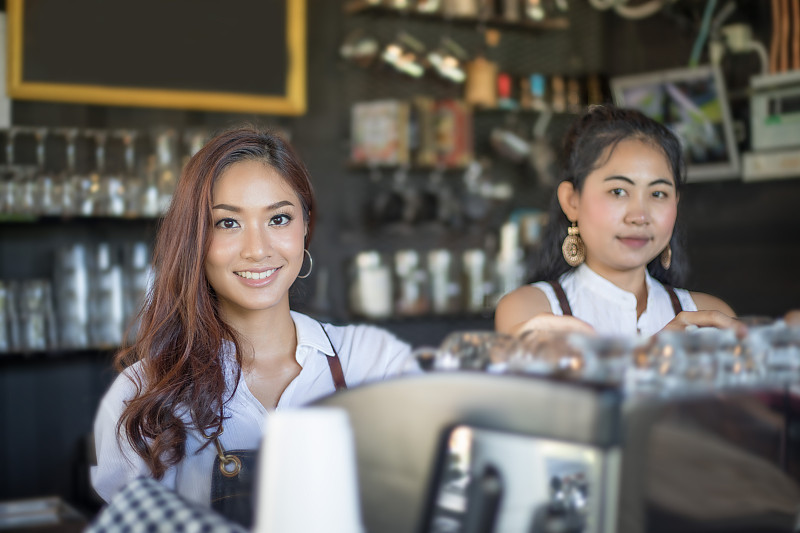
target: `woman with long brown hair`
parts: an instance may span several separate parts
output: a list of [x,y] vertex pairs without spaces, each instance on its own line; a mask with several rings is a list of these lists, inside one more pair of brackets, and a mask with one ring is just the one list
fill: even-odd
[[191,158],[182,173],[170,207],[159,228],[154,251],[154,281],[140,316],[140,327],[136,342],[119,352],[115,363],[121,372],[100,405],[95,422],[95,439],[98,463],[92,470],[92,482],[99,495],[107,500],[132,478],[150,475],[192,501],[208,505],[211,500],[215,461],[223,461],[219,468],[238,469],[224,450],[256,450],[270,411],[308,403],[346,385],[381,379],[401,372],[411,348],[387,332],[367,325],[335,327],[290,310],[289,290],[297,277],[306,277],[313,266],[307,247],[314,227],[314,196],[309,174],[288,143],[276,135],[242,127],[216,136]]

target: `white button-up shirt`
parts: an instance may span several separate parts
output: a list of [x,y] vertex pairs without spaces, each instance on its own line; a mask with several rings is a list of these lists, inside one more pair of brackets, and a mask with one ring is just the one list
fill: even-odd
[[[348,387],[387,378],[414,367],[409,346],[385,330],[363,324],[339,327],[326,324],[324,329],[330,337],[330,342],[317,321],[303,314],[291,312],[297,334],[296,359],[302,368],[299,374],[285,389],[277,405],[277,410],[304,405],[334,392],[335,388],[327,359],[334,354],[331,342],[338,354]],[[129,377],[142,363],[136,363],[119,375],[101,401],[94,423],[94,435],[98,465],[91,467],[92,484],[100,496],[107,501],[122,487],[135,477],[152,475],[143,460],[131,449],[124,438],[117,439],[117,424],[127,401],[135,395],[135,386]],[[161,482],[190,500],[210,506],[211,474],[216,454],[213,443],[200,450],[207,441],[196,429],[188,429],[185,459],[167,470]],[[258,448],[269,413],[248,389],[242,374],[234,396],[225,405],[224,433],[218,438],[226,450]],[[235,356],[227,353],[225,371],[229,389],[233,387],[236,373]],[[187,412],[181,419],[191,428],[191,419]]]
[[[638,335],[649,336],[657,333],[673,319],[675,315],[668,292],[663,285],[646,272],[646,281],[648,297],[645,311],[637,319],[637,300],[634,294],[618,287],[589,268],[585,263],[564,274],[559,278],[574,316],[592,325],[598,333],[610,335]],[[543,291],[549,300],[552,312],[556,315],[564,315],[554,290],[547,282],[537,282],[532,285]],[[683,309],[687,311],[696,311],[697,307],[688,291],[681,289],[674,289]]]

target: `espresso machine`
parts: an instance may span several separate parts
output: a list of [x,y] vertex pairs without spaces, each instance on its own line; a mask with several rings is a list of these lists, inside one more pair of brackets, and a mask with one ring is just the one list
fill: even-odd
[[536,376],[470,371],[420,373],[354,388],[320,400],[317,404],[347,409],[354,432],[362,512],[366,532],[397,533],[546,533],[787,532],[800,531],[800,446],[798,398],[790,386],[737,388],[670,395],[632,396],[615,384]]

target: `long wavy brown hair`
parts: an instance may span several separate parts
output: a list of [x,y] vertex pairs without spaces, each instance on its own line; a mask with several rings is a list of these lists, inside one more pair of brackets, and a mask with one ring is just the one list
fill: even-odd
[[143,458],[156,479],[162,478],[166,470],[184,459],[187,427],[179,414],[190,413],[192,428],[209,435],[220,432],[223,424],[222,407],[236,390],[227,391],[222,362],[223,341],[231,341],[236,350],[237,374],[241,372],[240,344],[236,332],[220,318],[218,300],[205,275],[205,261],[211,238],[212,218],[212,193],[214,184],[231,165],[244,161],[261,161],[279,172],[299,196],[307,228],[306,246],[310,240],[314,224],[314,198],[309,173],[290,145],[277,134],[243,126],[215,136],[189,160],[180,177],[169,208],[158,229],[153,256],[154,281],[139,315],[139,332],[133,344],[120,350],[115,359],[116,368],[121,371],[140,360],[138,371],[130,373],[136,387],[135,396],[128,401],[117,426],[118,438],[126,440],[137,454]]

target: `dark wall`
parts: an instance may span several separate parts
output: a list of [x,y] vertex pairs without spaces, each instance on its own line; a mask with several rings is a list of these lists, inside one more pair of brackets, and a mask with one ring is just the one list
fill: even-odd
[[[354,253],[366,248],[393,249],[404,246],[430,247],[483,241],[515,206],[546,206],[550,191],[516,168],[494,168],[515,186],[514,201],[498,206],[497,216],[453,229],[419,227],[400,233],[365,225],[363,212],[371,194],[387,186],[387,180],[373,184],[365,171],[348,170],[349,105],[354,101],[378,97],[406,97],[419,92],[443,96],[453,95],[453,88],[426,81],[408,80],[384,71],[363,71],[339,61],[336,49],[348,31],[361,24],[387,34],[397,30],[400,18],[358,19],[342,15],[339,2],[309,1],[308,34],[308,114],[298,118],[16,101],[13,106],[13,123],[22,125],[144,129],[154,126],[222,128],[244,121],[287,129],[313,176],[319,204],[317,227],[311,249],[318,273],[297,288],[296,305],[337,321],[350,320],[346,302],[346,263]],[[800,287],[796,272],[800,259],[800,217],[796,215],[800,197],[800,179],[754,184],[731,181],[689,185],[682,200],[682,221],[687,228],[692,269],[690,288],[713,293],[727,300],[741,314],[779,315],[791,307],[800,307]],[[112,377],[109,353],[63,354],[0,359],[0,500],[54,493],[78,502],[82,498],[80,478],[74,471],[82,437],[89,432],[97,401]],[[547,32],[504,32],[506,47],[496,60],[547,73],[625,73],[683,65],[687,59],[697,13],[663,15],[637,24],[592,11],[585,2],[572,2],[575,17],[570,30]],[[0,224],[0,278],[51,276],[53,248],[60,241],[74,239],[92,242],[114,236],[152,239],[152,224],[83,221],[44,225]],[[450,330],[491,328],[491,317],[389,321],[382,324],[415,344],[437,344]],[[324,268],[329,280],[323,308],[314,308],[316,281]],[[434,40],[442,30],[425,22],[409,21],[423,38]],[[451,29],[469,43],[474,28]],[[480,121],[505,121],[505,116],[487,116]],[[414,183],[425,182],[427,174],[412,175]],[[461,176],[447,175],[455,187]]]

